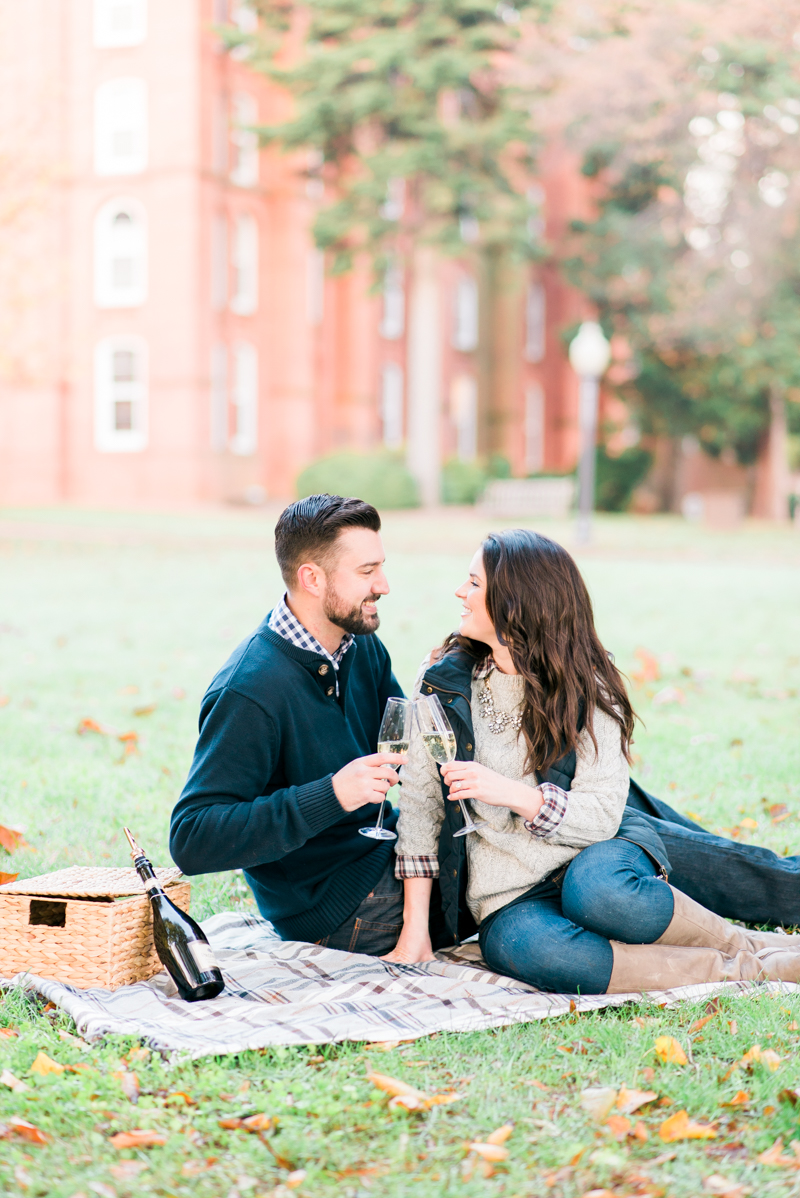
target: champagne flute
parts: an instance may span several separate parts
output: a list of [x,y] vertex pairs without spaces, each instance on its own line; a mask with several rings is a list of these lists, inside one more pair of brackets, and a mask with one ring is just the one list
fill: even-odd
[[[456,738],[438,696],[433,694],[419,699],[416,705],[416,713],[423,740],[427,750],[435,762],[440,765],[453,761],[456,756]],[[457,796],[466,825],[453,833],[454,837],[462,837],[487,826],[486,821],[474,820],[462,798]]]
[[[390,697],[387,701],[378,736],[377,752],[382,753],[407,753],[408,749],[413,721],[413,704],[410,700]],[[385,800],[381,804],[375,827],[360,828],[358,833],[369,838],[379,840],[392,840],[397,838],[394,832],[383,827]]]

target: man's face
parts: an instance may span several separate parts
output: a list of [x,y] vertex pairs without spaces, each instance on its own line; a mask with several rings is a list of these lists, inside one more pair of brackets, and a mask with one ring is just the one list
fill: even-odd
[[335,562],[326,573],[326,583],[323,604],[324,613],[329,621],[344,631],[357,635],[372,634],[378,629],[380,621],[377,609],[377,601],[390,590],[383,568],[385,556],[380,535],[374,531],[356,528],[343,531],[337,539]]

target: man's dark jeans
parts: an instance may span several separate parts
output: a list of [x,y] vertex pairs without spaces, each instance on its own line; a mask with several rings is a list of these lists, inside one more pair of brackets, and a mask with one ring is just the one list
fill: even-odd
[[393,855],[377,883],[348,919],[326,937],[316,943],[343,951],[379,956],[389,953],[396,945],[403,923],[403,883],[394,876],[395,859]]

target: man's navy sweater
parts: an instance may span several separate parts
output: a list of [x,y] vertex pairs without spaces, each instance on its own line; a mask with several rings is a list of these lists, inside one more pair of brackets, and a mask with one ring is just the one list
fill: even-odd
[[[334,930],[351,914],[376,883],[393,852],[393,843],[360,837],[358,827],[376,821],[379,805],[373,804],[345,813],[333,790],[331,776],[353,759],[376,752],[380,723],[387,698],[404,694],[393,675],[387,650],[375,635],[358,636],[342,659],[339,671],[339,700],[335,695],[333,668],[326,657],[296,647],[268,628],[267,618],[253,635],[238,647],[213,680],[201,705],[200,733],[189,776],[171,819],[170,851],[177,865],[189,875],[243,868],[261,911],[284,939],[318,940]],[[386,817],[386,826],[393,829],[397,816],[394,810]]]

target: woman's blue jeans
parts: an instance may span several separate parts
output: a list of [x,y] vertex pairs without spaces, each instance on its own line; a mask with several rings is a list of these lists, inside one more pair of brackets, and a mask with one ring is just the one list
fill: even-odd
[[614,964],[610,939],[643,945],[658,940],[673,918],[673,896],[670,887],[656,874],[653,862],[639,846],[619,838],[596,843],[578,853],[559,880],[548,879],[484,920],[478,932],[483,958],[493,970],[550,992],[595,994],[606,993]]

